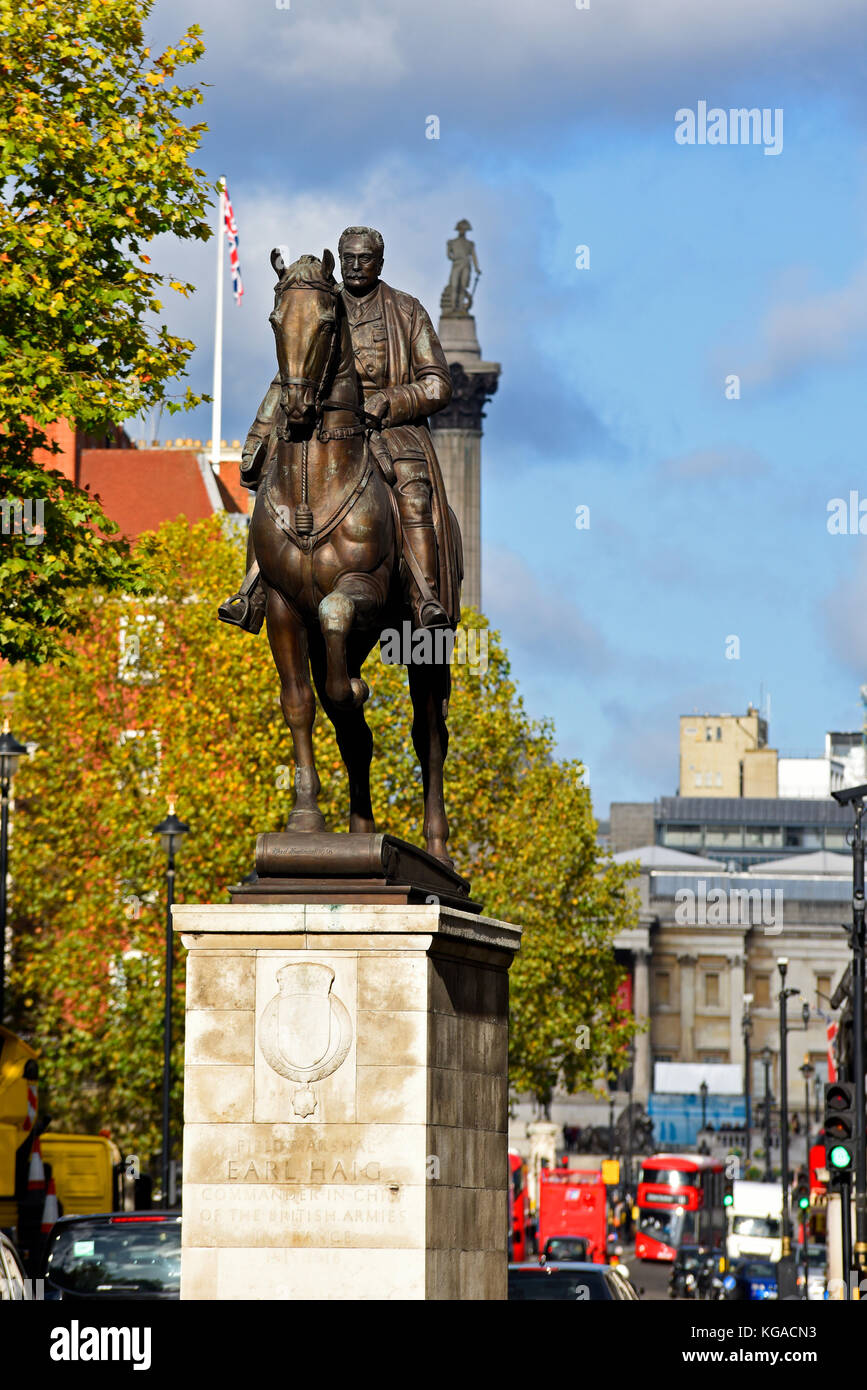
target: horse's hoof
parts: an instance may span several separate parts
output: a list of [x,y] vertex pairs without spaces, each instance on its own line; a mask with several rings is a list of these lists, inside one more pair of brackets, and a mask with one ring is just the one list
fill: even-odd
[[287,832],[311,833],[324,831],[326,827],[324,816],[318,810],[296,809],[289,816],[286,828]]
[[427,852],[450,869],[455,869],[454,862],[448,854],[444,843],[440,841],[433,841],[426,844]]

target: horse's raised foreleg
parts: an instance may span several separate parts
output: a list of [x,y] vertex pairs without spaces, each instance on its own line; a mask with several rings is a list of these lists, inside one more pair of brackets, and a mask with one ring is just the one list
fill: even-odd
[[[370,770],[373,748],[373,738],[364,716],[363,708],[339,708],[332,703],[327,692],[327,660],[324,642],[317,642],[314,636],[311,641],[310,658],[314,681],[325,713],[334,726],[338,748],[347,770],[349,786],[349,829],[351,833],[374,833],[376,829],[371,802],[370,781]],[[366,650],[351,651],[348,663],[350,678],[360,675],[361,663],[367,654]],[[351,646],[358,647],[357,640]]]
[[369,576],[361,574],[344,574],[334,588],[320,603],[318,613],[326,654],[325,694],[334,709],[359,709],[369,696],[369,689],[361,676],[350,673],[347,657],[347,645],[350,634],[355,626],[363,625],[365,618],[381,606],[382,598],[376,584]]
[[312,735],[315,716],[315,699],[310,680],[307,637],[304,627],[277,591],[269,587],[267,601],[267,628],[269,640],[281,683],[281,708],[292,735],[295,764],[295,802],[287,824],[287,830],[307,832],[325,830],[325,821],[318,807],[320,781],[315,767]]
[[450,666],[443,664],[415,664],[411,662],[408,667],[409,684],[413,707],[412,739],[421,766],[424,795],[424,833],[427,851],[451,867],[452,861],[447,851],[449,828],[445,810],[443,776],[448,746],[447,712],[451,686]]

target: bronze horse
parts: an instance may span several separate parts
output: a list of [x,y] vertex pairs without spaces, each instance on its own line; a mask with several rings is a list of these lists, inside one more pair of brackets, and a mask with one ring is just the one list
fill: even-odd
[[[265,588],[268,636],[281,684],[281,706],[292,735],[296,768],[294,805],[286,830],[312,833],[326,828],[318,803],[320,782],[315,765],[312,734],[316,711],[310,671],[324,711],[333,724],[349,780],[350,832],[375,832],[369,777],[374,742],[362,710],[369,693],[360,669],[386,627],[397,627],[411,615],[401,554],[400,522],[392,491],[377,460],[375,423],[365,416],[344,304],[333,275],[334,257],[327,249],[321,259],[304,255],[285,269],[276,251],[271,262],[280,274],[270,320],[275,334],[281,389],[281,421],[275,453],[259,488],[251,522],[251,542]],[[451,676],[448,664],[409,664],[408,672],[413,711],[412,737],[423,775],[425,844],[430,853],[450,866],[442,771],[448,748],[447,715]]]

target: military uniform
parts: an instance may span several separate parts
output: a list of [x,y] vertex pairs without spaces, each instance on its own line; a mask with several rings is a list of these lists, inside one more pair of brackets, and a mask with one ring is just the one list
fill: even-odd
[[[381,282],[366,296],[357,298],[342,289],[358,376],[366,400],[379,393],[389,401],[377,447],[387,452],[406,547],[410,548],[415,564],[409,568],[422,574],[424,585],[412,580],[413,608],[419,625],[457,625],[460,615],[461,554],[459,534],[450,509],[426,417],[449,404],[452,390],[450,371],[431,320],[418,300]],[[261,442],[268,458],[274,447],[280,400],[280,382],[277,374],[268,389],[249,432],[242,454],[242,480]]]

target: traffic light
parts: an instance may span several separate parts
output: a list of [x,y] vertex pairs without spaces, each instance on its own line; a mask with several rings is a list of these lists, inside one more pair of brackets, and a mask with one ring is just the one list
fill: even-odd
[[734,1202],[734,1184],[733,1179],[725,1178],[724,1182],[723,1203],[723,1207],[727,1209],[732,1207]]
[[798,1210],[805,1213],[809,1210],[810,1204],[810,1190],[807,1183],[800,1181],[795,1191],[795,1205]]
[[845,1177],[853,1172],[855,1160],[855,1105],[854,1084],[844,1082],[834,1082],[825,1085],[824,1140],[825,1144],[826,1164],[830,1174]]

